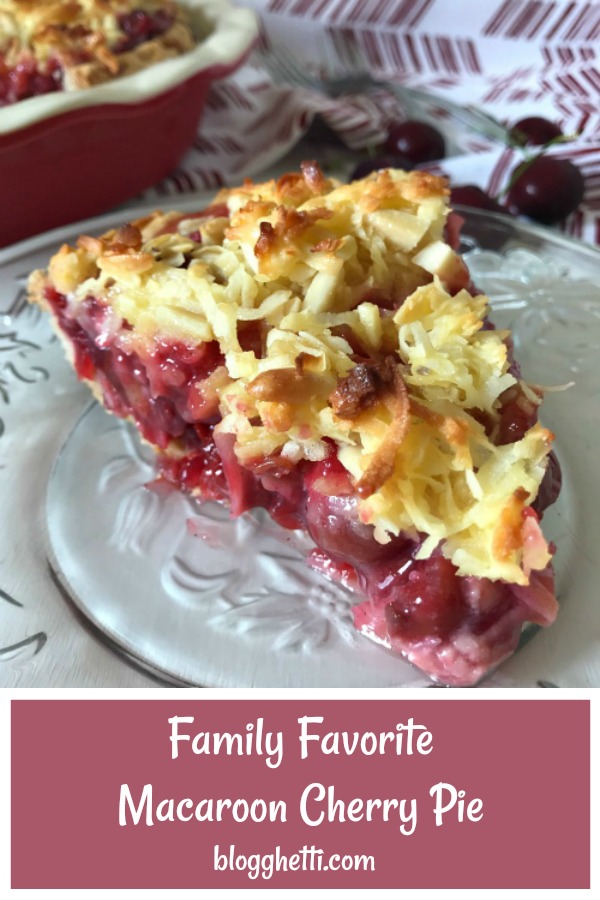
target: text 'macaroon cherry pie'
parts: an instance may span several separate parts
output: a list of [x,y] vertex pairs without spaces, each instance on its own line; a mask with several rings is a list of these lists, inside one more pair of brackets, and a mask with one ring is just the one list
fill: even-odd
[[315,544],[307,564],[357,591],[354,621],[359,631],[405,657],[442,684],[472,685],[515,650],[524,623],[551,624],[557,612],[552,565],[553,550],[542,534],[539,520],[560,489],[560,469],[551,451],[553,436],[537,419],[543,391],[523,380],[513,359],[509,332],[495,330],[487,319],[488,301],[472,284],[465,263],[455,250],[456,218],[449,213],[446,181],[426,173],[383,170],[346,186],[324,176],[315,162],[273,181],[220,191],[211,206],[199,213],[157,212],[98,237],[81,236],[74,247],[63,245],[44,270],[30,277],[30,298],[49,311],[77,373],[108,411],[132,421],[158,454],[160,479],[196,496],[223,502],[234,516],[261,506],[283,527],[308,531]]

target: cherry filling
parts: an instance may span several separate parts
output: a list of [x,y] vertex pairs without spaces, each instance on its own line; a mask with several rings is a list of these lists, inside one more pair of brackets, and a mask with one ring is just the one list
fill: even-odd
[[[226,373],[217,341],[191,348],[182,343],[156,343],[148,350],[134,343],[127,323],[113,321],[110,309],[94,297],[85,298],[74,315],[65,297],[50,288],[46,295],[61,328],[72,344],[77,375],[100,385],[106,407],[119,416],[134,418],[144,438],[166,452],[161,459],[161,477],[181,489],[228,504],[234,517],[253,507],[264,507],[282,527],[306,529],[318,547],[307,560],[316,569],[363,593],[365,599],[354,608],[355,626],[410,659],[429,674],[450,684],[471,685],[516,648],[524,621],[549,624],[555,614],[552,568],[531,575],[530,586],[520,587],[483,578],[459,577],[455,566],[438,551],[428,560],[417,559],[423,536],[402,534],[383,544],[375,540],[373,527],[360,521],[356,492],[332,445],[330,455],[323,461],[294,464],[279,455],[258,459],[242,467],[234,451],[235,436],[213,430],[218,418],[215,386]],[[505,396],[498,442],[518,439],[535,421],[538,408],[515,389]],[[527,510],[535,519],[557,496],[560,485],[560,469],[552,458],[534,510]],[[265,335],[258,328],[249,328],[239,335],[243,345],[261,355]]]
[[63,333],[69,338],[73,349],[75,370],[80,378],[97,382],[101,387],[106,407],[118,416],[135,420],[144,438],[161,449],[166,449],[173,440],[181,440],[183,449],[194,451],[204,447],[207,439],[207,425],[216,422],[217,398],[202,394],[201,386],[210,385],[210,376],[214,377],[224,360],[217,342],[209,342],[192,349],[184,344],[156,342],[148,353],[129,348],[127,323],[111,321],[111,310],[94,297],[87,297],[79,307],[76,319],[71,315],[66,297],[49,288],[45,294]]
[[172,14],[164,10],[158,10],[151,13],[140,9],[136,9],[118,17],[119,26],[125,35],[112,50],[119,53],[128,51],[154,38],[163,34],[172,26],[174,19]]
[[213,437],[213,427],[208,425],[197,425],[195,434],[200,440],[200,445],[196,450],[191,450],[180,458],[162,457],[160,463],[161,477],[167,482],[187,492],[198,492],[203,498],[227,504],[230,496],[221,456],[216,447]]
[[396,588],[398,599],[386,605],[385,614],[388,632],[392,638],[398,635],[408,638],[424,638],[430,635],[444,638],[457,628],[464,618],[466,611],[455,568],[449,561],[441,557],[436,557],[426,561],[413,562],[407,569]]
[[347,472],[333,455],[328,460],[313,465],[307,477],[306,527],[318,546],[309,561],[316,569],[359,590],[367,599],[354,608],[355,626],[408,658],[430,674],[450,684],[465,685],[475,683],[493,666],[515,650],[524,621],[548,625],[555,613],[551,567],[539,573],[532,573],[530,586],[519,588],[482,578],[460,577],[455,566],[438,551],[429,559],[416,558],[423,539],[400,534],[382,545],[375,540],[372,527],[362,524],[355,513],[356,501]]
[[0,56],[0,106],[9,105],[28,98],[61,90],[63,85],[63,70],[57,59],[50,59],[46,64],[44,70],[40,69],[32,57],[25,56],[14,66],[8,66]]

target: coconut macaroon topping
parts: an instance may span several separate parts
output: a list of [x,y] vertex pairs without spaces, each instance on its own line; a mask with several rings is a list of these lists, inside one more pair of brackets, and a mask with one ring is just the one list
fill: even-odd
[[473,292],[464,263],[444,239],[448,192],[444,180],[421,172],[382,171],[346,186],[323,176],[316,164],[307,163],[301,173],[221,192],[203,214],[157,213],[96,238],[81,237],[75,247],[63,246],[46,272],[32,275],[31,292],[43,305],[46,285],[63,294],[73,314],[92,295],[109,309],[105,338],[124,351],[149,355],[168,340],[190,346],[217,341],[223,361],[214,380],[220,420],[214,432],[234,435],[236,457],[245,468],[272,466],[274,472],[328,457],[334,450],[349,474],[360,520],[374,526],[376,539],[383,544],[401,532],[421,540],[420,559],[440,551],[463,574],[527,585],[531,570],[543,570],[551,557],[531,508],[547,466],[553,435],[537,423],[512,442],[502,435],[501,419],[506,398],[517,392],[532,408],[540,404],[540,393],[513,375],[505,332],[493,330],[486,322],[488,299]]

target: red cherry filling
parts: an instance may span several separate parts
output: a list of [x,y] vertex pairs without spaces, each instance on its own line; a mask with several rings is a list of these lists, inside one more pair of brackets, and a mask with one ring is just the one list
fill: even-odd
[[212,426],[204,425],[196,425],[196,431],[200,446],[196,451],[191,451],[181,458],[162,457],[160,469],[162,478],[176,487],[190,493],[194,490],[199,491],[204,498],[221,502],[228,502],[228,489],[221,457],[216,447],[212,433]]
[[397,597],[385,607],[385,612],[388,631],[392,638],[397,635],[411,639],[419,639],[432,635],[439,637],[446,637],[461,623],[467,610],[461,594],[459,581],[456,576],[456,570],[452,563],[442,557],[434,557],[430,559],[413,562],[396,590]]
[[173,15],[164,10],[160,10],[150,13],[140,9],[136,9],[118,17],[118,23],[125,36],[113,47],[114,52],[120,53],[128,51],[164,33],[171,27],[174,19]]
[[[198,383],[204,383],[224,361],[217,342],[209,342],[193,348],[180,343],[164,344],[158,341],[148,353],[142,354],[122,347],[117,337],[128,330],[121,331],[118,323],[111,322],[110,309],[94,297],[87,297],[81,305],[76,319],[71,316],[66,298],[56,291],[48,290],[47,297],[60,326],[72,342],[75,369],[80,378],[99,381],[107,408],[121,417],[133,417],[147,440],[164,450],[173,439],[185,438],[186,445],[195,450],[201,445],[195,430],[198,423]],[[203,407],[210,411],[210,404]]]
[[317,545],[334,559],[350,562],[361,574],[392,558],[397,561],[400,553],[413,548],[414,544],[403,537],[393,538],[388,544],[381,544],[374,539],[372,526],[361,522],[357,513],[357,498],[349,474],[332,451],[332,455],[322,462],[313,464],[308,468],[304,481],[306,493],[306,528]]
[[[305,480],[307,490],[306,511],[306,527],[321,551],[329,555],[333,561],[352,565],[362,590],[375,603],[384,605],[388,633],[391,639],[399,635],[408,640],[419,639],[429,634],[445,638],[463,621],[468,610],[462,598],[455,567],[441,556],[419,561],[413,559],[421,542],[400,534],[383,545],[375,540],[372,526],[361,523],[356,512],[357,500],[349,475],[334,454],[326,460],[312,466]],[[320,557],[319,568],[324,569]]]
[[517,383],[506,390],[501,396],[502,405],[500,411],[499,432],[495,442],[499,445],[503,445],[515,442],[522,439],[526,432],[534,425],[537,420],[538,405],[525,394],[521,385]]
[[8,66],[0,56],[0,106],[9,105],[31,97],[57,91],[62,89],[63,71],[59,62],[53,58],[47,62],[43,71],[38,66],[34,59],[28,56],[24,56],[15,66]]
[[[282,527],[306,529],[318,546],[308,562],[320,571],[363,593],[367,598],[355,608],[355,627],[376,637],[448,683],[471,684],[515,648],[523,621],[550,621],[554,613],[551,570],[534,574],[531,587],[519,588],[486,579],[459,577],[453,564],[439,554],[423,561],[415,558],[422,539],[401,534],[382,544],[375,539],[373,527],[360,521],[358,500],[350,475],[337,458],[333,444],[327,459],[295,465],[279,453],[241,466],[235,452],[235,435],[213,430],[219,414],[204,398],[224,370],[217,341],[194,347],[177,342],[155,343],[149,350],[133,350],[132,333],[126,323],[113,322],[111,310],[95,297],[88,297],[73,311],[65,297],[49,288],[47,298],[63,331],[72,342],[78,376],[96,381],[103,393],[105,405],[119,416],[135,418],[143,437],[164,450],[176,441],[181,454],[165,456],[160,460],[162,479],[184,490],[228,504],[234,517],[254,507],[263,507]],[[503,396],[498,443],[518,439],[537,417],[537,408],[516,385]],[[560,484],[559,468],[551,461],[547,485],[539,497],[540,510],[555,498]],[[244,345],[260,351],[264,338],[262,332],[249,326],[240,330]],[[544,603],[549,611],[544,620],[535,611]],[[435,647],[444,648],[441,657]]]

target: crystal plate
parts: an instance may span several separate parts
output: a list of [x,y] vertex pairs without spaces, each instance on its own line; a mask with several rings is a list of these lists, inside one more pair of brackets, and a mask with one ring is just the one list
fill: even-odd
[[[81,614],[76,627],[91,623],[95,637],[170,683],[235,687],[361,687],[422,686],[430,683],[418,670],[352,631],[350,593],[306,568],[303,559],[309,544],[305,536],[279,529],[259,510],[233,521],[217,504],[198,504],[174,492],[162,493],[143,488],[154,476],[153,462],[131,428],[89,403],[89,397],[70,372],[44,318],[23,307],[19,286],[30,269],[47,261],[57,244],[82,232],[101,232],[107,217],[35,239],[0,254],[0,282],[6,326],[0,358],[0,496],[17,510],[20,496],[31,514],[3,524],[0,537],[19,548],[20,571],[13,564],[0,567],[0,626],[8,606],[15,636],[15,603],[29,623],[24,639],[0,648],[0,679],[3,662],[36,658],[36,679],[24,677],[25,683],[107,685],[107,661],[95,655],[92,670],[67,655],[60,629],[31,633],[44,616],[45,604],[39,600],[40,583],[51,606],[65,591]],[[539,384],[564,388],[547,394],[543,422],[557,434],[556,447],[563,469],[564,485],[559,502],[545,516],[545,533],[557,544],[556,571],[561,611],[556,625],[523,642],[519,652],[481,683],[485,686],[600,686],[600,561],[594,543],[600,533],[600,483],[596,471],[597,444],[600,437],[600,289],[596,284],[600,252],[552,232],[489,213],[464,211],[463,247],[476,284],[492,298],[492,318],[497,327],[511,326],[524,377]],[[38,592],[35,603],[20,603],[34,587]],[[179,205],[187,210],[199,205],[199,199]],[[39,572],[45,556],[51,571]],[[80,675],[64,675],[72,665]]]

